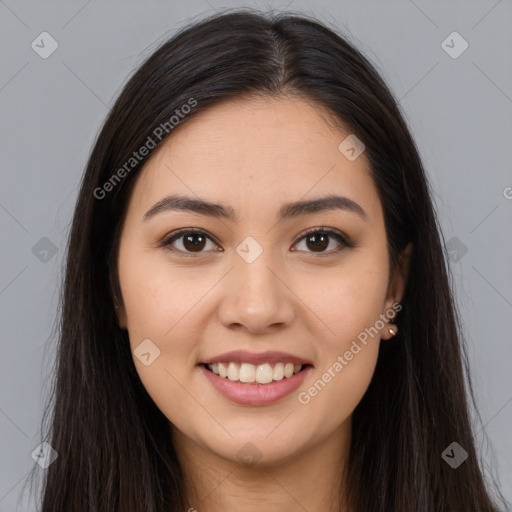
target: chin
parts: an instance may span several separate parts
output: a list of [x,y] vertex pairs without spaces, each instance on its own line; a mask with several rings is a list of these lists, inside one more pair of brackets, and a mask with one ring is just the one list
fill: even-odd
[[[261,433],[261,429],[255,433],[247,431],[242,435],[227,438],[225,436],[217,441],[213,441],[210,437],[204,445],[211,453],[232,463],[254,468],[264,468],[278,465],[297,455],[299,448],[297,441],[293,441],[294,436],[289,432],[284,431],[277,435],[277,430],[272,432],[272,428],[275,428],[275,423],[271,429],[265,429],[265,433]],[[273,433],[268,436],[268,431]]]

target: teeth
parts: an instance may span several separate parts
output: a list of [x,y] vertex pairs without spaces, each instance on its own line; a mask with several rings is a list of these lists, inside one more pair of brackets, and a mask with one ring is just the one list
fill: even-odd
[[220,377],[222,377],[226,378],[227,376],[227,369],[223,363],[218,363],[218,369]]
[[273,371],[271,365],[267,363],[257,367],[256,371],[255,382],[263,384],[272,382],[273,378]]
[[226,362],[222,363],[220,362],[207,365],[210,370],[221,377],[226,378],[232,381],[239,381],[245,383],[252,383],[265,384],[291,377],[302,369],[302,364],[284,363],[280,362],[275,364],[273,368],[270,363],[265,363],[257,366],[249,363]]
[[292,376],[294,371],[294,364],[292,363],[286,363],[284,366],[284,376],[288,378]]
[[[256,378],[256,368],[253,364],[243,363],[240,366],[239,377],[240,381],[246,383],[255,382]],[[228,378],[231,380],[239,380],[237,379],[232,379],[228,373]],[[230,366],[232,365],[236,365],[236,363],[230,362]]]
[[274,380],[278,381],[283,379],[284,377],[284,367],[283,363],[277,363],[274,368],[273,371],[273,380]]
[[236,381],[243,378],[241,374],[241,370],[244,366],[242,364],[242,368],[233,362],[230,362],[228,366],[227,375],[228,380]]

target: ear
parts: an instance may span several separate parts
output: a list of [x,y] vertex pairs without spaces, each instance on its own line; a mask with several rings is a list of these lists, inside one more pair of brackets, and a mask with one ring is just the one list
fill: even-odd
[[[126,313],[124,308],[124,304],[117,276],[111,271],[109,274],[110,289],[111,299],[112,297],[114,311],[117,317],[119,327],[122,329],[127,329],[127,322]],[[121,299],[118,298],[118,295],[121,296]]]
[[388,289],[388,294],[386,300],[386,308],[390,308],[395,302],[401,302],[405,291],[413,252],[413,246],[410,242],[399,255],[397,266],[394,273],[391,277]]
[[127,329],[127,321],[126,314],[123,301],[118,299],[116,294],[112,291],[113,298],[113,302],[114,310],[118,320],[118,324],[121,329]]
[[[391,276],[388,288],[388,292],[385,304],[385,311],[394,310],[393,305],[401,302],[404,295],[407,283],[413,251],[413,246],[410,242],[399,255],[397,266],[393,275]],[[385,328],[382,333],[382,339],[390,339],[393,335]],[[390,323],[390,324],[396,333],[397,328],[394,324]]]
[[118,324],[121,329],[125,329],[126,331],[127,326],[127,322],[125,310],[123,305],[116,302],[115,305],[119,306],[115,310],[118,320]]

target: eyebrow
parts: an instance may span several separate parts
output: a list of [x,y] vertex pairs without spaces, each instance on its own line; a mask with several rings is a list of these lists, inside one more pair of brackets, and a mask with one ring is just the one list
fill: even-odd
[[[226,206],[201,199],[180,195],[168,195],[159,201],[146,212],[143,217],[143,221],[146,222],[158,214],[170,211],[185,211],[221,219],[226,219],[235,222],[238,220],[238,216],[232,207]],[[344,196],[329,195],[324,197],[305,201],[298,201],[289,203],[282,205],[277,214],[277,220],[279,221],[297,217],[304,215],[331,210],[341,210],[355,213],[365,220],[367,220],[367,216],[364,210],[358,203]]]

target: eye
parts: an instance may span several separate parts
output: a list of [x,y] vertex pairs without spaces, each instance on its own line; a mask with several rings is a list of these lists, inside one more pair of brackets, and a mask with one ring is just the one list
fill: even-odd
[[[204,231],[197,229],[189,228],[178,231],[164,240],[161,245],[173,252],[184,253],[185,257],[192,256],[192,257],[196,254],[200,254],[207,245],[207,241],[211,242],[213,246],[213,250],[218,250],[218,246],[214,242]],[[175,241],[180,241],[181,248],[177,248],[173,246]]]
[[[208,250],[208,240],[211,244],[210,250],[218,251],[222,251],[214,240],[202,230],[194,228],[186,228],[172,234],[163,240],[161,245],[170,251],[177,253],[186,257],[193,257],[202,253]],[[304,240],[306,245],[306,252],[318,253],[319,255],[337,253],[347,247],[354,247],[354,244],[344,235],[340,232],[331,228],[321,227],[308,229],[294,245],[294,247]],[[329,250],[325,250],[330,247],[333,238],[338,243],[338,248],[334,247]],[[174,245],[178,240],[181,247],[177,247]]]
[[[318,228],[311,228],[306,231],[306,234],[301,237],[296,245],[304,239],[307,252],[319,253],[322,254],[328,253],[329,254],[338,252],[347,247],[354,247],[353,243],[344,235],[336,230],[324,227]],[[328,251],[326,250],[331,244],[333,238],[338,244],[338,248],[332,248]],[[312,249],[309,251],[307,249]]]

